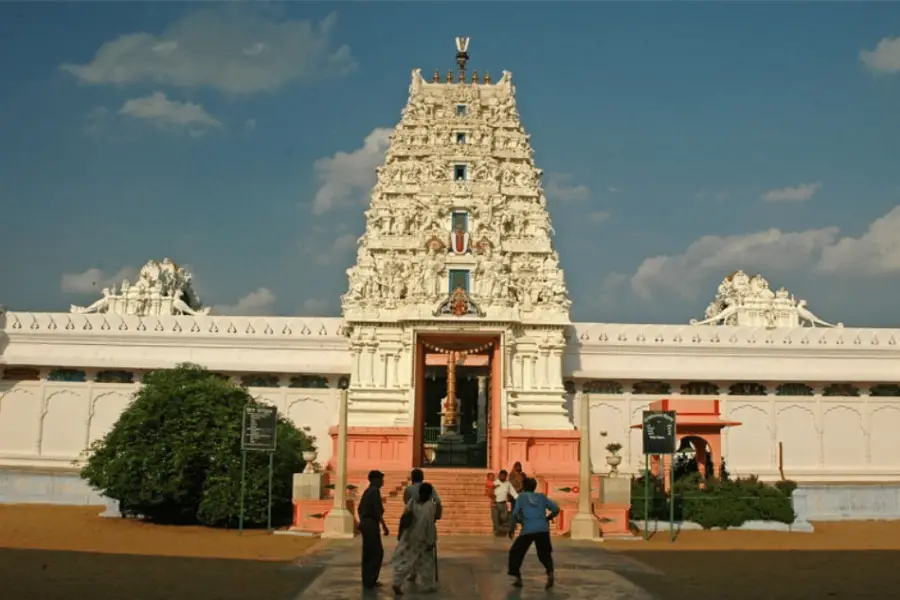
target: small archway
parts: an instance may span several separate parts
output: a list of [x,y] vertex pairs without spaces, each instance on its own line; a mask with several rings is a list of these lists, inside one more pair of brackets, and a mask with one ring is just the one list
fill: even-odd
[[[674,400],[664,399],[649,404],[648,411],[674,411],[676,415],[676,426],[677,452],[692,450],[702,478],[707,478],[711,466],[713,476],[717,479],[721,477],[722,454],[722,431],[725,427],[740,426],[740,422],[721,420],[720,404],[718,400]],[[671,484],[669,474],[674,467],[672,455],[656,455],[651,457],[651,475],[660,476],[660,465],[662,465],[662,472],[667,492]],[[635,424],[632,428],[641,429],[643,424]]]

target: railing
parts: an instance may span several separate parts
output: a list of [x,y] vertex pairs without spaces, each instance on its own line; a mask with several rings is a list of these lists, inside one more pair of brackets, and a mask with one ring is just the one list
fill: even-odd
[[441,427],[437,427],[424,427],[423,432],[423,438],[425,444],[436,444],[441,434]]

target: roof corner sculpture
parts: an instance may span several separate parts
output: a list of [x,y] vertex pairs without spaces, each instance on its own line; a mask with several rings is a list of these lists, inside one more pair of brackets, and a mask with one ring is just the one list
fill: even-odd
[[749,276],[742,270],[738,270],[725,278],[719,286],[716,297],[706,310],[704,320],[691,319],[690,325],[724,325],[744,327],[787,328],[803,327],[805,323],[812,327],[843,327],[842,323],[832,324],[820,319],[809,310],[805,300],[797,300],[783,287],[775,292],[770,290],[768,281],[760,274]]
[[138,280],[133,284],[124,278],[118,293],[115,286],[101,289],[103,297],[87,307],[71,305],[69,313],[105,313],[121,315],[153,316],[190,315],[196,316],[209,314],[210,308],[204,308],[191,285],[192,276],[190,272],[174,263],[168,257],[161,261],[149,260],[140,271]]

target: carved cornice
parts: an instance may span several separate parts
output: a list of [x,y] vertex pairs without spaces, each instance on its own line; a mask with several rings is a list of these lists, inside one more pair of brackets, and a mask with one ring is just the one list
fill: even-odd
[[900,329],[824,328],[801,327],[773,329],[722,326],[704,327],[676,325],[610,324],[576,323],[569,330],[569,350],[583,354],[619,353],[626,351],[641,353],[691,353],[727,350],[770,355],[819,355],[829,353],[850,356],[900,354]]
[[306,318],[204,316],[147,316],[99,314],[39,313],[10,312],[7,316],[4,332],[11,343],[84,344],[166,346],[197,346],[263,348],[294,348],[308,346],[313,349],[330,350],[347,348],[347,339],[343,332],[343,320],[338,318],[310,319]]

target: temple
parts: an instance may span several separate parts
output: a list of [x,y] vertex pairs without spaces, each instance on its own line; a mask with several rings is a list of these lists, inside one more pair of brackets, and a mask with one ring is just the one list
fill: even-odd
[[[712,457],[716,474],[724,460],[730,473],[821,482],[900,481],[900,373],[897,369],[899,330],[855,328],[822,320],[783,287],[773,292],[764,276],[737,271],[726,276],[702,318],[680,325],[572,323],[566,278],[552,243],[554,234],[538,167],[518,112],[512,74],[505,72],[496,80],[465,71],[468,55],[455,72],[425,80],[418,69],[412,70],[409,97],[372,190],[364,229],[340,304],[343,318],[218,316],[203,308],[191,287],[191,274],[169,260],[147,262],[137,281],[109,289],[93,304],[56,313],[0,311],[0,473],[18,499],[91,498],[76,479],[61,487],[52,481],[72,471],[84,448],[108,431],[147,371],[194,362],[246,385],[256,397],[275,406],[318,441],[318,462],[327,470],[333,457],[339,384],[349,384],[348,462],[352,478],[375,466],[397,478],[419,465],[473,482],[518,460],[552,494],[567,497],[578,478],[580,413],[576,395],[590,395],[592,469],[599,476],[614,462],[623,476],[643,469],[639,424],[642,411],[652,405],[680,412],[686,428],[678,434],[699,453]],[[621,460],[608,461],[605,445],[622,444]]]

